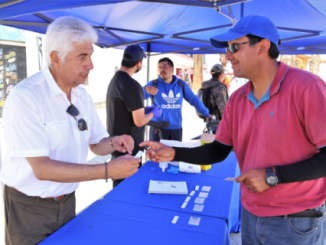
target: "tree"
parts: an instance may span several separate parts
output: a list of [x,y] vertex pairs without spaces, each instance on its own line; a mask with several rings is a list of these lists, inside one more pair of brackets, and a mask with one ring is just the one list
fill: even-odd
[[193,58],[194,58],[193,78],[193,82],[192,89],[194,92],[195,94],[201,88],[201,84],[203,81],[203,57],[205,57],[201,54],[195,54]]
[[281,55],[281,61],[287,65],[291,66],[292,67],[296,67],[297,63],[296,65],[295,55]]
[[309,69],[313,74],[318,76],[321,62],[321,58],[320,55],[311,55],[311,60],[309,61],[310,69]]
[[[319,74],[320,64],[324,62],[323,61],[320,56],[321,55],[310,55],[312,56],[304,55],[281,55],[281,61],[289,66],[305,70],[307,69],[308,62],[309,64],[309,71],[316,75],[318,75]],[[309,59],[309,63],[308,61]]]

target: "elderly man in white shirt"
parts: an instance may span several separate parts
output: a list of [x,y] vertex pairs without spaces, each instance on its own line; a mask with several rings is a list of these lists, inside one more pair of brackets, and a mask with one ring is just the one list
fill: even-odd
[[6,101],[3,113],[7,150],[1,173],[1,180],[5,185],[4,197],[6,222],[6,244],[36,244],[40,242],[75,216],[75,199],[74,192],[78,186],[78,182],[91,180],[112,178],[119,179],[126,178],[136,173],[141,160],[129,155],[125,155],[106,163],[95,165],[85,165],[89,146],[96,155],[108,155],[116,150],[131,153],[135,144],[131,137],[126,135],[110,138],[96,113],[94,102],[84,89],[78,86],[84,83],[89,73],[93,68],[91,57],[93,50],[93,45],[97,40],[97,35],[94,29],[83,21],[72,17],[63,17],[54,21],[48,28],[46,35],[45,56],[48,66],[38,73],[26,79],[17,85]]

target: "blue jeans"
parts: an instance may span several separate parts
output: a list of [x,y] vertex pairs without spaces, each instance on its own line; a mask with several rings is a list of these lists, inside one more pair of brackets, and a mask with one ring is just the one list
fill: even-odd
[[326,213],[325,202],[322,206],[314,209],[324,213],[324,216],[320,218],[308,217],[309,218],[303,217],[259,217],[250,213],[244,208],[242,209],[241,224],[242,245],[321,245],[326,244],[325,234],[326,235]]
[[[178,129],[161,129],[161,131],[163,139],[167,140],[171,140],[182,141],[182,128]],[[150,141],[155,141],[159,142],[160,140],[159,136],[157,132],[158,131],[151,127],[150,128],[150,137],[149,135]]]

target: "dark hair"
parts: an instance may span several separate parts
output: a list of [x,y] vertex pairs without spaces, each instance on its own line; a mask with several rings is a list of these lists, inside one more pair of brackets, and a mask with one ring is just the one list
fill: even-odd
[[[279,51],[277,46],[272,42],[269,43],[271,43],[270,47],[268,51],[268,53],[271,59],[277,59],[279,57],[280,51]],[[263,38],[253,35],[249,34],[245,36],[247,36],[248,37],[250,41],[250,45],[253,45],[259,42],[265,38]],[[281,42],[279,39],[278,46],[279,44],[280,46]]]
[[142,60],[136,61],[129,61],[124,59],[124,58],[128,59],[132,59],[132,57],[130,55],[126,54],[124,54],[123,59],[121,63],[121,66],[129,68],[132,68],[136,66],[139,61],[140,61]]
[[220,78],[218,77],[223,73],[215,73],[211,75],[213,76],[212,77],[216,79]]
[[171,59],[170,59],[166,57],[161,59],[160,59],[158,63],[167,62],[168,62],[168,63],[170,67],[174,67],[174,65]]

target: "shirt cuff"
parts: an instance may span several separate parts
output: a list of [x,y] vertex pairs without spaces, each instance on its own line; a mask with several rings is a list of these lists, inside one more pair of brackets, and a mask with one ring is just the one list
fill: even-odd
[[232,141],[225,140],[219,137],[217,136],[219,135],[216,135],[215,140],[224,145],[230,146],[234,146],[233,145]]

